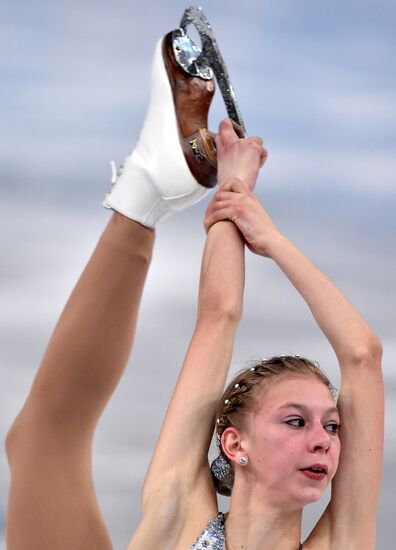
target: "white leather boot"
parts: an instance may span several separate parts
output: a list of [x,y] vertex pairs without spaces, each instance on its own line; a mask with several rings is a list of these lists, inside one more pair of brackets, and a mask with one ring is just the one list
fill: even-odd
[[212,136],[207,130],[207,115],[214,92],[213,74],[202,78],[188,74],[175,62],[171,32],[157,43],[152,65],[151,82],[151,95],[147,114],[135,148],[126,159],[118,174],[113,174],[112,186],[106,195],[103,205],[147,226],[152,227],[175,212],[189,207],[206,195],[216,182],[217,165]]

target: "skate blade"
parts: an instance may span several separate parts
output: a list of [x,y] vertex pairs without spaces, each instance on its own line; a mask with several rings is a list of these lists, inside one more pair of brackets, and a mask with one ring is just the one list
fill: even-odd
[[[204,80],[211,80],[215,76],[224,101],[229,118],[230,118],[239,137],[246,137],[246,132],[242,117],[226,65],[222,56],[212,29],[205,15],[200,7],[190,6],[185,10],[180,23],[180,27],[174,31],[172,36],[173,42],[173,47],[175,58],[184,71],[192,76],[199,77]],[[198,47],[188,35],[187,28],[190,25],[194,25],[201,39],[202,45],[202,50]]]

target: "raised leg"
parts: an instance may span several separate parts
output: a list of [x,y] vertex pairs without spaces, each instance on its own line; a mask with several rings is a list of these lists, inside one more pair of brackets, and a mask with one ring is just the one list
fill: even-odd
[[[126,159],[118,174],[114,174],[112,185],[103,204],[116,212],[104,232],[92,257],[74,290],[56,327],[26,403],[11,428],[6,443],[12,477],[7,532],[9,550],[109,550],[111,545],[97,502],[92,479],[91,450],[94,431],[100,415],[121,377],[130,353],[141,295],[151,256],[154,239],[153,229],[160,220],[195,203],[209,191],[195,173],[206,176],[214,170],[201,165],[209,162],[205,155],[198,155],[192,169],[180,142],[180,128],[195,120],[205,95],[207,109],[214,90],[201,85],[188,109],[177,109],[184,87],[175,88],[175,83],[168,73],[164,57],[163,39],[157,45],[153,59],[149,107],[135,149]],[[192,90],[197,79],[192,77]]]
[[92,478],[91,449],[94,430],[101,414],[122,375],[131,350],[141,296],[151,257],[155,232],[115,212],[104,232],[92,256],[70,297],[54,331],[26,402],[8,434],[6,444],[12,477],[9,502],[7,536],[8,550],[64,550],[95,549],[106,550],[112,548],[96,499]]

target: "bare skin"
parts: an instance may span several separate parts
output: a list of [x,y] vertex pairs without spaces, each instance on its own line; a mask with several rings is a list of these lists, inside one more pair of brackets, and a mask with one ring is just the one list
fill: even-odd
[[[340,463],[333,481],[331,503],[304,545],[304,549],[319,550],[372,550],[375,546],[375,517],[380,481],[383,428],[383,391],[380,365],[381,347],[376,336],[330,280],[308,261],[277,229],[251,192],[266,154],[258,138],[238,139],[227,121],[221,125],[217,142],[220,189],[209,206],[205,223],[208,233],[202,263],[196,326],[145,481],[142,496],[142,521],[127,549],[132,550],[186,550],[217,512],[217,503],[207,461],[215,411],[229,369],[234,337],[242,312],[245,243],[254,252],[273,259],[306,301],[337,355],[343,377],[339,402],[342,426],[339,436],[342,448]],[[115,214],[109,224],[58,323],[26,404],[9,432],[7,448],[12,474],[8,531],[9,550],[112,549],[95,497],[91,468],[91,445],[95,426],[124,369],[132,343],[141,293],[151,256],[154,232]],[[276,438],[287,429],[283,442],[293,446],[299,459],[313,453],[331,454],[335,466],[336,438],[328,445],[326,398],[315,404],[309,381],[304,386],[307,425],[303,429],[283,424],[300,411],[292,410],[276,429],[268,420],[290,394],[285,386],[273,404],[273,409],[259,411],[251,431],[236,433],[227,450],[235,458],[236,480],[226,525],[228,550],[245,547],[251,550],[296,550],[300,537],[302,503],[296,501],[309,499],[306,480],[291,473],[295,488],[288,502],[274,505],[274,494],[267,496],[267,479],[261,476],[258,487],[249,482],[256,458],[261,460],[265,451],[254,438],[262,430]],[[243,470],[237,462],[240,452],[248,452],[252,460]],[[247,514],[242,507],[249,501],[251,505]],[[322,489],[314,485],[315,499]]]
[[9,550],[30,550],[111,549],[112,545],[98,505],[92,479],[91,450],[94,431],[99,418],[121,377],[128,359],[133,340],[141,295],[151,257],[154,240],[154,232],[118,214],[114,214],[103,234],[85,270],[81,276],[57,324],[25,405],[8,433],[6,445],[12,476],[8,511],[7,546]]
[[[176,550],[189,548],[202,529],[203,525],[217,514],[217,502],[207,462],[207,453],[211,438],[216,403],[223,390],[230,362],[235,334],[241,316],[244,281],[244,245],[240,233],[233,223],[226,221],[217,224],[209,230],[202,261],[196,326],[181,371],[145,481],[142,496],[142,522],[128,546],[128,550],[143,548],[152,549],[161,547]],[[245,178],[250,189],[254,187],[260,166],[265,162],[266,154],[258,138],[233,139],[234,133],[229,122],[221,123],[219,134],[216,139],[219,166],[218,177],[220,188],[234,174]],[[188,510],[200,510],[197,515],[184,513]],[[189,453],[185,453],[185,442],[189,440]]]
[[[337,470],[340,453],[340,442],[338,434],[339,415],[334,406],[333,397],[325,385],[313,377],[289,374],[272,381],[269,389],[264,387],[258,399],[261,404],[249,418],[242,432],[233,427],[225,429],[222,438],[222,447],[231,462],[238,464],[240,456],[244,456],[248,464],[236,470],[230,509],[226,523],[229,548],[240,548],[245,544],[249,548],[257,548],[263,541],[271,548],[296,548],[301,535],[301,516],[303,506],[321,498],[325,489]],[[307,475],[305,468],[319,465],[326,470],[326,475],[321,475],[317,478]]]
[[[339,362],[342,380],[338,406],[342,427],[329,446],[326,413],[332,401],[329,392],[319,405],[315,404],[310,387],[311,381],[303,382],[308,392],[302,404],[305,408],[306,426],[303,431],[306,447],[300,458],[318,454],[327,462],[332,452],[334,472],[338,463],[339,444],[342,448],[337,472],[333,478],[331,500],[325,512],[304,544],[305,550],[373,550],[375,546],[375,519],[380,486],[383,445],[383,388],[381,368],[381,345],[377,337],[335,285],[296,248],[277,228],[251,191],[252,181],[235,172],[221,186],[208,208],[205,224],[208,234],[201,277],[197,325],[169,408],[146,480],[142,497],[142,523],[127,549],[167,547],[178,550],[188,549],[204,527],[217,513],[217,504],[207,464],[207,451],[212,431],[216,402],[221,394],[228,369],[236,326],[241,313],[243,280],[243,254],[237,227],[250,250],[274,261],[304,299],[335,352]],[[252,463],[242,467],[237,461],[241,454],[258,453],[253,431],[249,433],[236,432],[225,447],[229,458],[234,461],[236,478],[226,525],[228,550],[247,548],[251,550],[295,550],[300,542],[302,501],[308,499],[306,485],[302,485],[300,494],[280,504],[268,491],[267,476],[251,479]],[[239,141],[229,124],[225,123],[220,128],[222,148],[218,147],[219,160]],[[320,487],[315,486],[309,498],[314,502],[322,493],[329,479]],[[299,395],[288,393],[295,403]],[[303,474],[297,468],[293,480]],[[186,440],[190,445],[186,454]]]
[[[6,446],[12,476],[7,522],[7,543],[9,550],[28,550],[112,549],[112,544],[99,508],[92,479],[92,441],[97,422],[122,375],[131,351],[141,296],[152,254],[155,232],[115,212],[104,232],[86,268],[82,274],[56,326],[26,402],[7,435]],[[237,161],[236,149],[245,151],[244,169],[237,174],[255,179],[255,171],[265,158],[260,139],[250,138],[236,147],[229,163]],[[227,223],[232,240],[237,242],[239,256],[243,254],[243,245],[238,232],[231,223]],[[220,332],[230,328],[214,327],[213,339],[218,338]],[[257,168],[252,170],[252,158],[257,159]],[[242,281],[242,262],[238,267]],[[205,262],[210,265],[212,259],[207,256]],[[242,288],[238,288],[237,296],[242,295]]]

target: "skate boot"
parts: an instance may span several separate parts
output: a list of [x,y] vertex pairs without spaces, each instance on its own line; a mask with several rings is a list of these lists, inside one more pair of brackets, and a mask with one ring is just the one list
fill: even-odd
[[[183,16],[180,28],[170,32],[157,43],[152,63],[150,100],[144,123],[134,150],[127,157],[117,173],[113,162],[112,188],[107,192],[103,205],[120,213],[148,227],[155,227],[159,221],[198,202],[216,184],[217,164],[213,135],[208,129],[208,114],[215,89],[214,76],[216,76],[225,101],[228,112],[240,136],[244,136],[243,122],[238,109],[225,65],[210,27],[200,8],[188,8]],[[202,51],[189,37],[186,29],[189,24],[195,24],[202,41]]]

